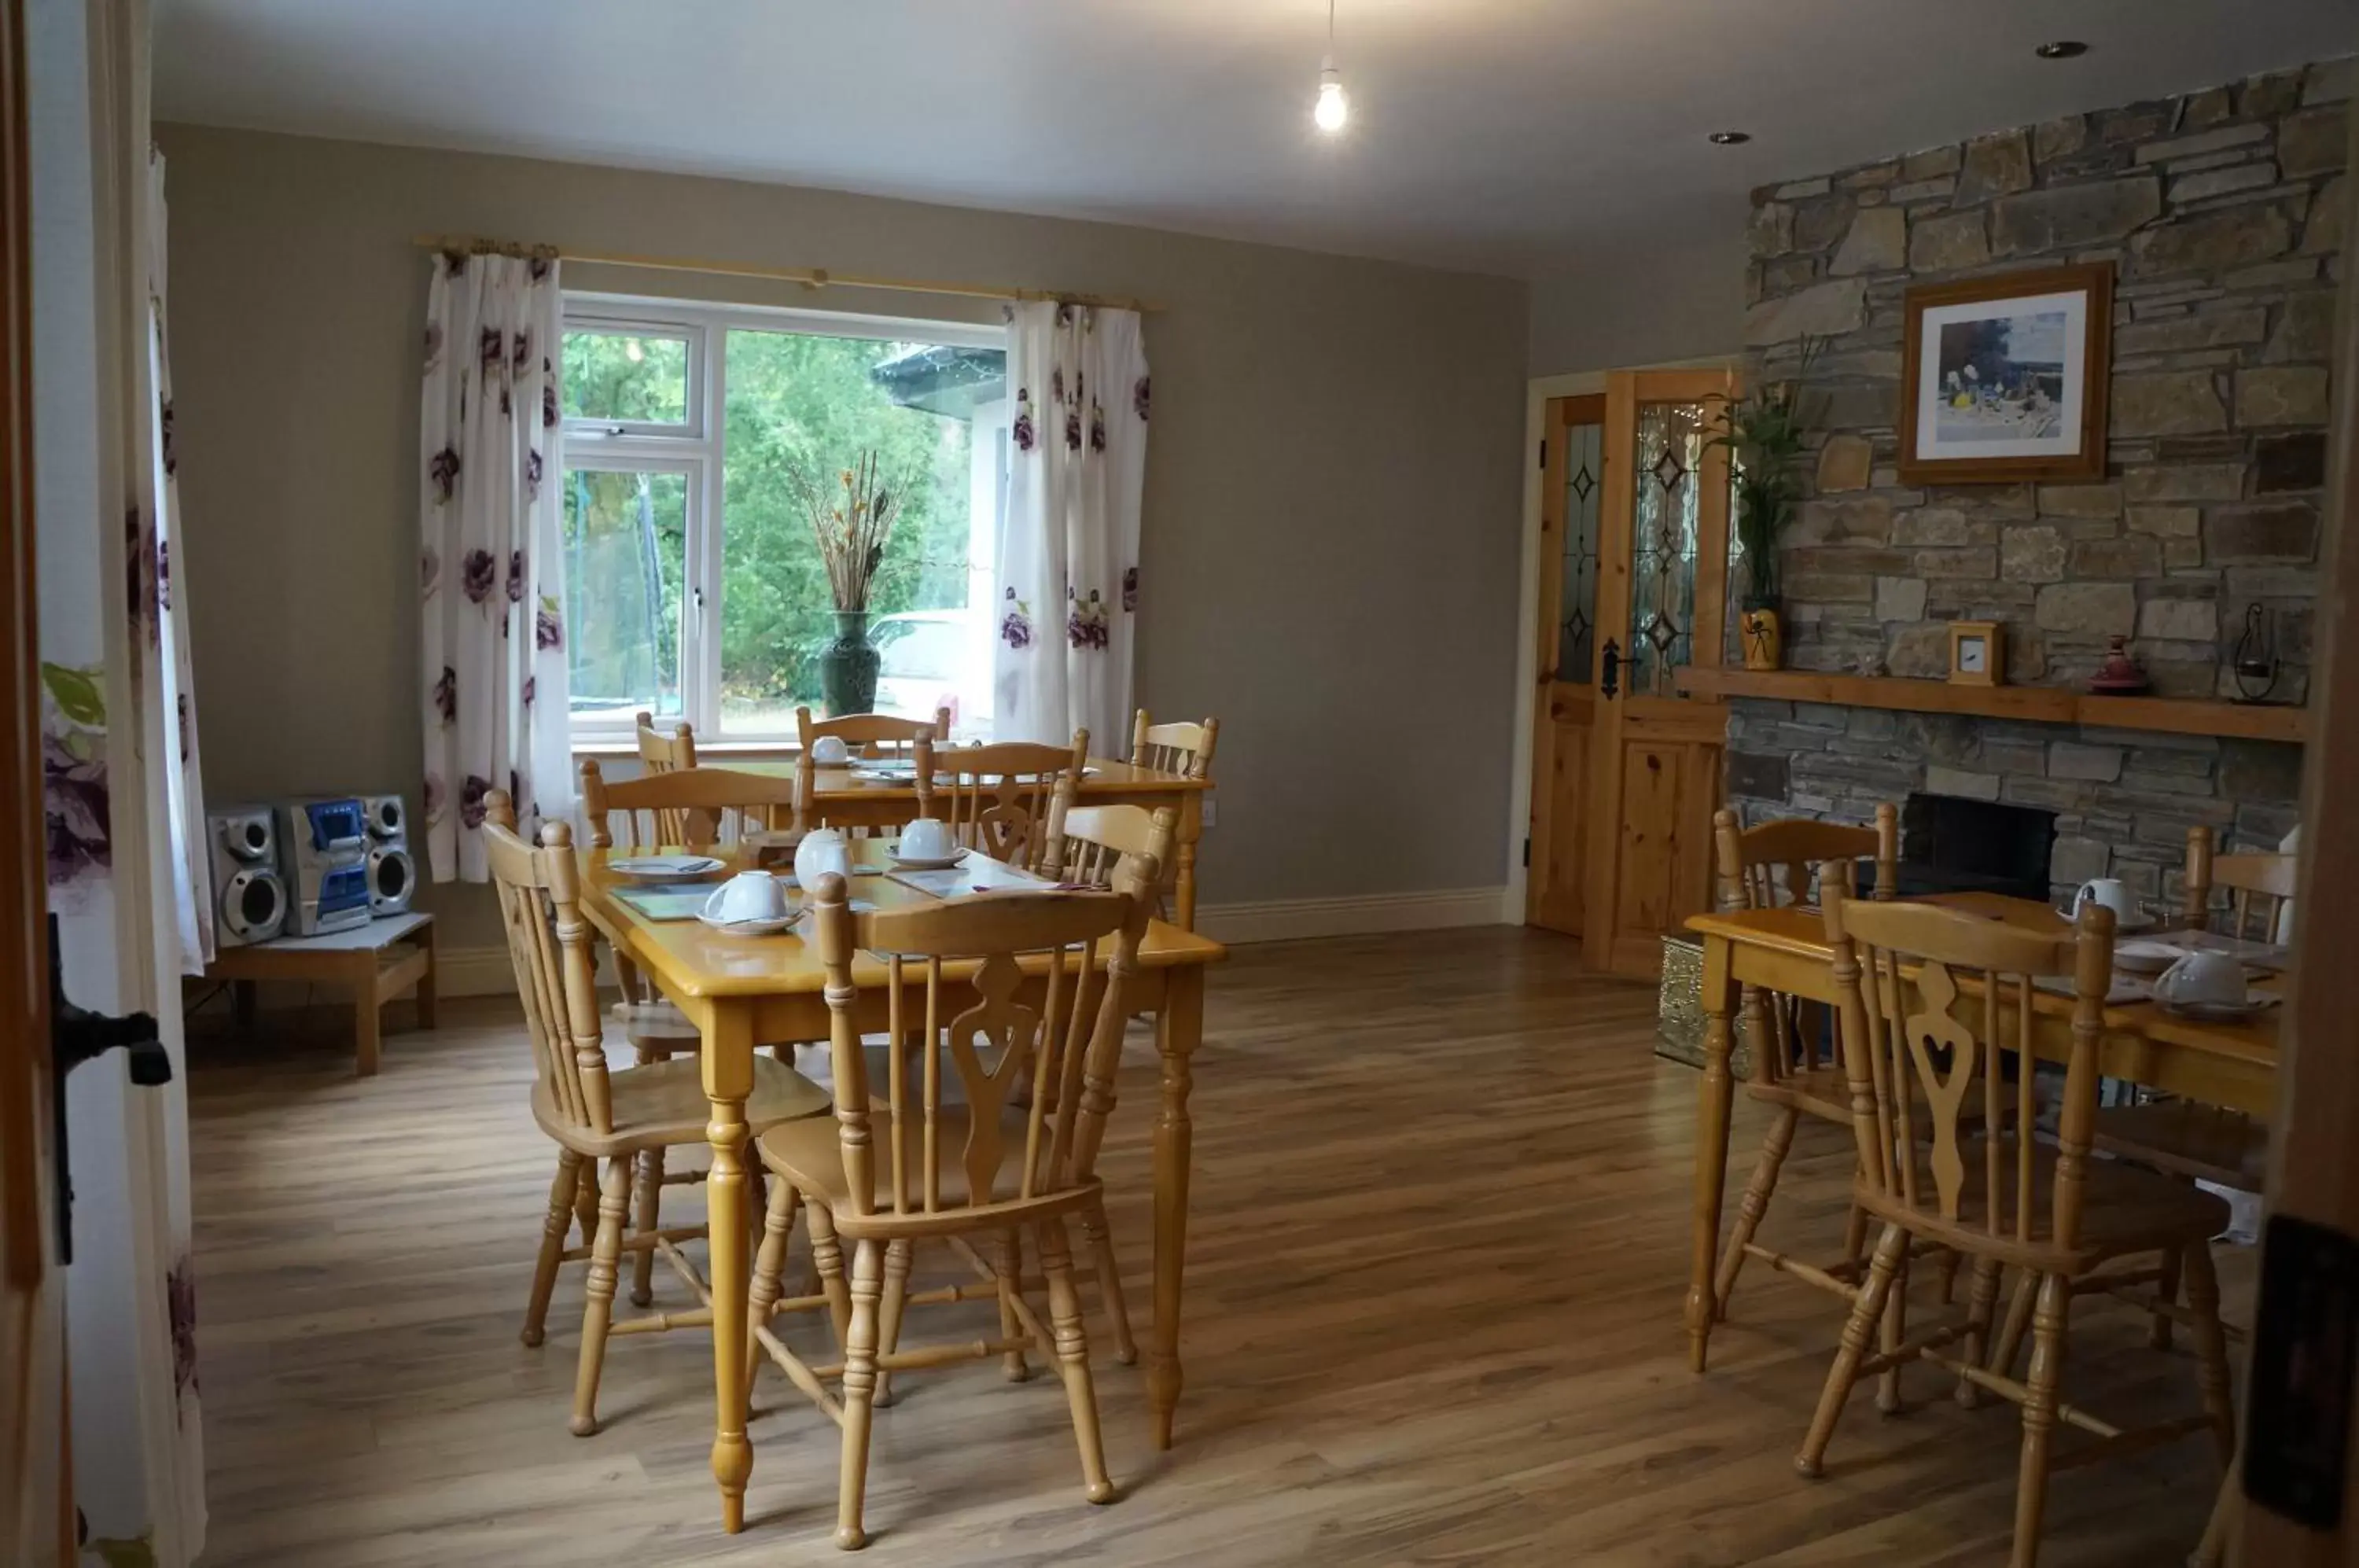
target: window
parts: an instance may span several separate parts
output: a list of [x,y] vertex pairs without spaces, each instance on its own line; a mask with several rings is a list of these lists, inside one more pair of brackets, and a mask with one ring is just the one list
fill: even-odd
[[827,578],[793,479],[799,473],[830,475],[872,450],[903,502],[870,602],[870,636],[882,653],[877,710],[924,717],[947,705],[962,735],[990,733],[990,592],[1006,486],[1006,354],[999,329],[703,306],[577,294],[568,296],[561,405],[565,424],[564,518],[572,717],[578,734],[625,731],[637,710],[689,719],[701,734],[763,739],[792,735],[797,705],[821,706],[817,653],[836,633]]

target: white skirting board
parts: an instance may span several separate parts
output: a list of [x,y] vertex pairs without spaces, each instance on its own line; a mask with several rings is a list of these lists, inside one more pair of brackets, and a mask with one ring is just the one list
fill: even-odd
[[[1501,923],[1506,888],[1496,887],[1228,904],[1207,904],[1199,910],[1198,929],[1224,943],[1237,944],[1473,926]],[[508,953],[504,947],[445,948],[440,952],[440,993],[450,997],[512,993],[515,984]]]

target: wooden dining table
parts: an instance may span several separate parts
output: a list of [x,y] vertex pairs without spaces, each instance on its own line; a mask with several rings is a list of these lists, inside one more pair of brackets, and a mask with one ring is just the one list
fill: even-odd
[[[1196,866],[1206,796],[1212,787],[1210,779],[1138,766],[1123,760],[1092,757],[1076,789],[1077,800],[1087,805],[1138,804],[1150,810],[1169,806],[1177,815],[1170,908],[1174,923],[1184,930],[1194,930],[1197,902]],[[857,765],[814,767],[812,818],[839,827],[897,828],[915,815],[916,789],[913,778],[874,778]],[[791,775],[799,765],[799,760],[728,763],[735,771]]]
[[[1700,1081],[1690,1276],[1684,1313],[1692,1370],[1703,1371],[1716,1305],[1713,1282],[1726,1171],[1734,1085],[1730,1067],[1736,1024],[1747,990],[1779,993],[1831,1006],[1838,1000],[1822,910],[1811,905],[1698,914],[1685,923],[1702,944],[1703,1072]],[[2275,1105],[2281,1005],[2238,1023],[2200,1022],[2169,1015],[2148,1000],[2106,1006],[2098,1055],[2101,1073],[2202,1103],[2267,1116]],[[2031,930],[2062,934],[2070,923],[2044,903],[1985,893],[1935,895],[1925,901],[1970,909]],[[2071,1049],[2071,996],[2035,990],[2032,1053],[2041,1061],[2067,1062]],[[2279,985],[2290,996],[2290,974]]]
[[[615,896],[629,881],[610,870],[609,860],[656,850],[584,852],[582,911],[625,962],[648,979],[698,1027],[712,1166],[706,1182],[717,1423],[711,1464],[722,1494],[724,1529],[739,1531],[753,1455],[746,1432],[750,1239],[758,1218],[750,1209],[745,1105],[753,1083],[755,1052],[764,1041],[826,1040],[832,1033],[824,972],[814,950],[793,931],[761,938],[724,934],[696,920],[654,920]],[[1133,1011],[1153,1013],[1162,1076],[1154,1136],[1153,1322],[1147,1347],[1147,1384],[1157,1446],[1168,1449],[1182,1379],[1178,1346],[1190,1183],[1191,1057],[1201,1039],[1203,970],[1226,956],[1222,945],[1158,919],[1139,948]],[[880,908],[929,903],[934,897],[884,875],[888,840],[853,840],[852,897]],[[853,963],[858,1023],[864,1033],[886,1029],[891,1000],[886,965],[864,953]],[[1023,961],[1035,989],[1048,968],[1045,954]],[[923,1007],[923,967],[904,993]],[[726,848],[713,852],[734,872],[742,857]]]

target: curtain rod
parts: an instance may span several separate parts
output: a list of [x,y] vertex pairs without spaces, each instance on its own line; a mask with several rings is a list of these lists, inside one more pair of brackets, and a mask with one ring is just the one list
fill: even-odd
[[1132,310],[1144,313],[1160,310],[1158,304],[1127,298],[831,272],[827,269],[772,267],[745,263],[705,261],[627,254],[582,251],[462,235],[420,234],[412,241],[417,247],[434,251],[546,257],[581,263],[795,283],[816,292],[831,286],[1016,301],[1043,301]]

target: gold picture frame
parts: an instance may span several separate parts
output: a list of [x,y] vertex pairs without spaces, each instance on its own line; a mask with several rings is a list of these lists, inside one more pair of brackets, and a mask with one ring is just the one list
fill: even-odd
[[2104,477],[2114,267],[2098,261],[1912,289],[1907,294],[1897,471],[1903,485],[2097,481]]

